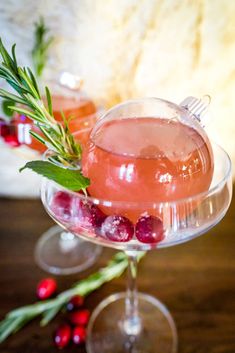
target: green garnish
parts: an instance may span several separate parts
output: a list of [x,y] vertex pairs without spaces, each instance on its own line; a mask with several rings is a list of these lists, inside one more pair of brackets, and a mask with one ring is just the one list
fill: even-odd
[[[122,252],[117,252],[109,262],[106,267],[101,268],[100,270],[77,283],[71,288],[61,293],[55,298],[21,307],[10,312],[6,316],[0,323],[0,343],[4,341],[8,337],[18,331],[28,323],[37,317],[41,316],[42,318],[40,324],[43,326],[47,325],[64,307],[71,298],[76,295],[86,296],[106,283],[122,275],[122,274],[128,265],[127,255]],[[139,260],[144,256],[144,252],[139,252],[138,259]]]
[[28,168],[41,175],[47,178],[52,180],[66,188],[71,190],[86,189],[89,185],[89,179],[82,176],[79,170],[64,169],[56,165],[46,161],[37,160],[26,163],[26,165],[20,169],[20,172],[26,168]]
[[12,109],[8,109],[10,108],[8,107],[13,105],[13,102],[9,100],[2,100],[2,109],[3,113],[7,116],[5,117],[12,118],[13,114],[13,113]]
[[35,72],[38,78],[39,77],[41,76],[47,61],[48,54],[48,50],[53,41],[53,37],[51,36],[47,36],[49,30],[46,26],[43,18],[41,17],[38,22],[35,23],[34,40],[34,46],[32,52],[31,51]]
[[[49,31],[45,24],[43,17],[41,17],[38,22],[35,23],[34,38],[34,44],[33,48],[31,52],[33,63],[35,71],[37,77],[41,76],[45,67],[48,57],[48,50],[53,41],[53,37],[52,36],[48,37],[47,35]],[[8,107],[13,105],[13,102],[9,100],[2,100],[2,110],[6,117],[10,119],[13,117],[13,110]]]
[[[48,148],[52,153],[50,159],[50,163],[45,161],[41,161],[40,166],[40,174],[46,175],[50,175],[50,179],[54,180],[64,186],[64,182],[60,183],[62,179],[68,177],[68,173],[64,167],[69,168],[76,168],[81,158],[82,150],[80,144],[75,141],[68,127],[68,123],[64,120],[63,125],[55,120],[53,115],[51,95],[47,86],[45,89],[47,104],[45,105],[41,97],[38,87],[36,79],[30,68],[18,67],[15,51],[15,44],[12,48],[11,55],[8,53],[0,38],[0,54],[2,58],[2,63],[0,63],[0,78],[3,78],[14,90],[16,94],[11,93],[3,89],[0,89],[0,96],[5,99],[9,100],[13,104],[9,108],[32,119],[34,123],[40,130],[42,134],[40,135],[34,132],[31,134]],[[67,187],[74,191],[78,191],[84,189],[84,185],[89,185],[89,180],[82,175],[81,171],[77,169],[76,173],[78,182],[74,182],[75,174],[70,186],[68,181]],[[62,167],[57,166],[53,174],[51,166],[53,163],[57,165],[62,163]],[[60,177],[57,176],[60,170]],[[29,167],[26,164],[25,168]]]

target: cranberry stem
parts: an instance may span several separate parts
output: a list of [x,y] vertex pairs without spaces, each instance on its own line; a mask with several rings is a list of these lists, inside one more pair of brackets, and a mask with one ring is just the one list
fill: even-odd
[[136,279],[137,279],[137,264],[138,252],[134,251],[127,251],[126,254],[128,258],[128,265],[127,290],[125,306],[126,306],[126,310],[124,324],[124,329],[126,334],[135,336],[138,335],[141,329],[141,323],[140,318],[138,312],[138,295]]

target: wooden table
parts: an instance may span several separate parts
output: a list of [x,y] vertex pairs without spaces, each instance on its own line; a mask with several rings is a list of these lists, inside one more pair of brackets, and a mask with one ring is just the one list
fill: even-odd
[[[235,353],[235,199],[232,206],[223,221],[207,234],[188,243],[159,251],[152,251],[142,262],[139,267],[139,290],[154,295],[167,305],[174,317],[177,325],[179,337],[179,353]],[[11,309],[35,301],[35,286],[39,280],[47,275],[35,265],[33,252],[35,244],[40,234],[53,224],[43,209],[40,201],[27,201],[0,199],[0,315],[1,319]],[[40,329],[36,320],[0,346],[0,353],[48,353],[59,352],[53,346],[51,337],[53,331],[60,321],[59,317],[45,328]],[[122,277],[107,284],[87,299],[87,306],[92,309],[104,298],[110,294],[124,289],[126,279]],[[58,281],[60,291],[70,287],[74,281],[88,274],[87,272],[77,276],[59,277]],[[100,266],[104,265],[113,252],[106,249],[91,271]],[[85,348],[78,348],[71,346],[64,352],[85,352]]]

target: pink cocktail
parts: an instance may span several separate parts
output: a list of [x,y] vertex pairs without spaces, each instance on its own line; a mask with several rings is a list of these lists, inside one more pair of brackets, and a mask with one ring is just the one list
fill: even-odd
[[[131,119],[125,118],[105,122],[97,126],[93,132],[88,143],[84,149],[82,165],[84,175],[90,178],[91,184],[88,189],[90,195],[96,198],[102,198],[105,194],[105,198],[117,201],[146,202],[165,202],[185,198],[203,192],[209,188],[213,172],[213,155],[209,140],[205,134],[201,135],[196,129],[186,125],[179,121],[155,117],[143,117]],[[133,221],[136,221],[139,215],[130,210],[123,209],[122,213]]]
[[[52,95],[53,114],[54,118],[59,122],[63,124],[63,116],[67,121],[71,132],[76,132],[80,130],[86,130],[82,136],[81,134],[82,143],[86,142],[88,137],[87,130],[88,129],[93,127],[97,119],[99,114],[95,105],[92,100],[87,97],[79,97],[56,95]],[[24,144],[32,149],[37,151],[41,153],[45,152],[47,148],[37,140],[30,135],[30,130],[35,132],[41,134],[40,129],[36,126],[32,124],[32,120],[26,116],[15,112],[11,127],[12,135],[15,135],[19,142],[19,145]]]
[[[175,245],[192,239],[204,233],[220,221],[228,209],[231,199],[231,163],[228,156],[223,149],[215,144],[211,144],[203,129],[195,117],[182,107],[160,99],[151,98],[126,102],[111,109],[97,122],[90,135],[88,143],[84,146],[81,166],[83,174],[90,178],[89,195],[68,190],[53,182],[45,179],[42,185],[42,201],[47,211],[55,221],[74,234],[94,243],[125,251],[129,261],[127,293],[116,293],[104,300],[94,311],[88,326],[87,353],[130,353],[177,353],[177,335],[174,321],[165,306],[156,299],[146,294],[138,293],[136,287],[137,263],[142,251]],[[79,139],[79,133],[75,136]]]

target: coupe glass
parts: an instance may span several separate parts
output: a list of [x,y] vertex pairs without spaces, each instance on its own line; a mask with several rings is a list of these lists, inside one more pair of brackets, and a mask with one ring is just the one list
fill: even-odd
[[[38,265],[45,271],[58,275],[66,275],[80,272],[88,268],[94,264],[101,252],[101,247],[97,245],[82,240],[81,238],[75,237],[73,233],[67,232],[62,229],[58,226],[53,226],[40,236],[35,248],[35,259]],[[71,131],[81,131],[81,137],[84,143],[89,135],[90,130],[101,115],[102,109],[100,108],[95,112],[93,112],[95,108],[93,103],[87,98],[79,93],[54,83],[53,89],[56,106],[54,114],[57,120],[61,115],[59,107],[62,94],[64,98],[65,113],[66,117],[69,115],[76,115],[69,122]],[[45,146],[31,136],[30,131],[36,132],[40,134],[39,128],[32,124],[30,119],[25,116],[15,113],[14,122],[6,125],[0,125],[0,135],[7,144],[12,147],[24,146],[29,148],[20,149],[16,148],[17,155],[29,160],[33,158],[37,159],[41,158],[41,154],[46,150]],[[70,108],[71,99],[72,98],[72,105]],[[66,101],[68,97],[70,100]]]
[[[169,200],[163,193],[159,200],[145,201],[143,196],[143,201],[123,200],[118,200],[118,182],[116,199],[101,198],[86,196],[81,193],[72,192],[47,179],[43,179],[41,191],[42,202],[49,215],[62,227],[71,233],[96,244],[122,250],[126,253],[129,260],[127,287],[126,293],[113,294],[101,302],[92,314],[88,327],[87,344],[87,352],[94,353],[134,352],[139,353],[173,353],[177,351],[177,332],[172,316],[164,305],[157,299],[147,294],[138,293],[136,285],[138,254],[144,251],[176,245],[192,239],[204,233],[217,224],[224,216],[230,204],[232,191],[231,168],[231,162],[225,151],[216,144],[212,143],[214,164],[210,182],[205,190],[189,196]],[[111,121],[124,118],[149,117],[166,117],[172,121],[179,120],[186,124],[190,123],[185,110],[171,103],[158,99],[153,98],[134,101],[130,101],[115,107],[105,114],[103,118],[98,121],[91,133],[90,140],[94,142],[94,137],[106,120]],[[147,238],[140,238],[137,218],[149,215],[156,221],[152,241]],[[55,202],[57,195],[63,193],[66,203],[59,204]],[[133,175],[126,173],[126,181],[131,183]],[[195,121],[191,121],[194,128],[200,130],[199,124]],[[123,181],[123,170],[116,173]],[[123,158],[124,163],[127,156],[119,153],[118,157]],[[117,238],[115,234],[117,227],[121,227]],[[105,179],[108,190],[110,178]],[[106,158],[106,162],[111,164],[111,159]],[[130,156],[135,160],[136,156]]]

